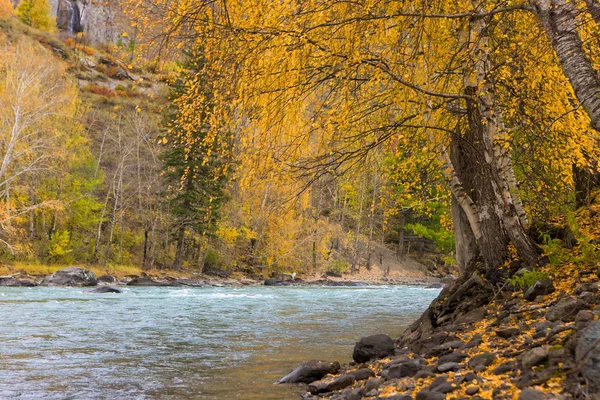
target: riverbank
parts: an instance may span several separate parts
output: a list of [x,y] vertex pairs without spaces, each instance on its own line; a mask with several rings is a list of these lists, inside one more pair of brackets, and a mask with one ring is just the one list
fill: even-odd
[[[69,267],[60,269],[49,267],[49,274],[41,274],[39,268],[32,273],[28,273],[26,269],[22,269],[17,272],[13,269],[9,269],[10,274],[0,275],[0,286],[25,286],[29,287],[42,286],[80,286],[84,287],[101,286],[176,286],[199,287],[254,286],[262,285],[269,286],[355,286],[410,285],[437,288],[443,287],[444,282],[450,282],[454,279],[448,276],[444,279],[433,277],[395,274],[391,276],[378,276],[374,274],[365,274],[347,277],[323,275],[319,277],[298,278],[282,275],[274,279],[259,279],[238,274],[230,274],[220,270],[209,270],[206,274],[188,273],[174,274],[173,271],[151,271],[147,272],[133,269],[110,269],[98,270],[76,267]],[[98,272],[105,272],[99,276]]]
[[[354,349],[354,362],[342,366],[340,372],[309,384],[307,392],[301,396],[306,399],[328,398],[342,400],[372,399],[416,400],[467,399],[508,399],[533,400],[596,397],[600,392],[600,291],[600,270],[565,264],[559,270],[547,265],[542,272],[554,274],[553,281],[531,284],[527,290],[502,290],[485,297],[484,292],[474,293],[464,312],[455,313],[454,309],[441,312],[437,306],[448,301],[457,290],[449,287],[442,291],[427,312],[400,337],[393,341],[380,338],[363,338]],[[362,360],[360,353],[366,348],[369,361]],[[485,298],[484,303],[477,305],[477,298]]]

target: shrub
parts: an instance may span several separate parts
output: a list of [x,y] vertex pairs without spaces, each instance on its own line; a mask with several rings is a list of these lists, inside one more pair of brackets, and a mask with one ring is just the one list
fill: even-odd
[[56,23],[54,18],[50,14],[51,8],[48,0],[22,0],[17,9],[17,15],[22,22],[34,28],[51,32],[56,30]]
[[533,269],[535,270],[530,271],[520,274],[518,274],[507,280],[509,283],[516,287],[525,288],[530,286],[537,281],[546,280],[550,278],[549,275],[541,271]]
[[347,272],[350,267],[350,264],[346,261],[342,259],[335,259],[330,263],[328,268],[328,272],[333,272],[339,274],[343,274]]
[[207,268],[218,268],[220,264],[220,260],[221,258],[220,254],[216,251],[212,249],[208,249],[205,258],[204,263],[204,267]]
[[108,97],[114,97],[116,96],[116,92],[109,89],[109,88],[102,86],[91,84],[85,87],[87,88],[85,89],[92,93]]

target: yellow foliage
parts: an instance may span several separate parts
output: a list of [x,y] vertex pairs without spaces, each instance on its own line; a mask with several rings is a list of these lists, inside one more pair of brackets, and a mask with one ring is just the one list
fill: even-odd
[[0,18],[8,18],[14,15],[14,8],[12,2],[9,0],[0,0]]

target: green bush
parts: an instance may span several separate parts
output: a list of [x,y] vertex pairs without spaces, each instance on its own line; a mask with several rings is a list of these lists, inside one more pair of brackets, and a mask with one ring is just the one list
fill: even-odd
[[207,250],[204,263],[204,267],[207,268],[218,268],[220,265],[221,258],[220,253],[213,249],[207,249]]
[[507,280],[511,284],[516,287],[523,288],[529,287],[537,281],[545,280],[550,279],[549,275],[541,271],[535,269],[521,274],[517,274],[511,278]]
[[335,259],[329,264],[327,272],[333,272],[338,274],[342,274],[346,273],[349,269],[350,268],[350,264],[346,261],[342,259]]

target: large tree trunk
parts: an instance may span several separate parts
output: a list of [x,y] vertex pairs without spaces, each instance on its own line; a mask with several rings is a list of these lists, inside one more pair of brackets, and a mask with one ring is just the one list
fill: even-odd
[[[574,1],[560,0],[532,0],[542,24],[562,67],[563,72],[570,82],[577,98],[588,115],[595,130],[600,131],[600,78],[590,59],[586,56],[581,38],[577,29],[577,19],[578,11]],[[577,206],[584,205],[592,189],[600,184],[600,175],[598,171],[574,167],[574,175]],[[600,27],[600,5],[597,0],[586,0],[587,9],[596,23]]]
[[537,13],[545,29],[547,35],[558,58],[564,73],[570,82],[578,99],[589,116],[593,127],[600,132],[600,79],[590,60],[586,55],[577,28],[577,10],[575,1],[559,0],[532,0],[532,4],[536,7]]

